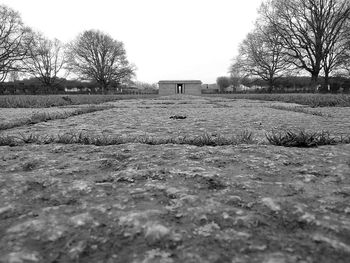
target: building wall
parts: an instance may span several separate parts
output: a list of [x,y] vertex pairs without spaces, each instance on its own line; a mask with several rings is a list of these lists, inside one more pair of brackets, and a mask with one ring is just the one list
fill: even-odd
[[175,82],[173,83],[160,83],[159,86],[159,95],[171,95],[176,94],[176,90],[177,84],[184,84],[185,90],[186,91],[182,94],[195,95],[200,95],[201,93],[201,84],[199,83],[187,83],[179,82]]
[[175,94],[176,83],[163,83],[159,84],[159,95],[171,95]]
[[201,95],[201,86],[200,82],[199,84],[189,83],[191,84],[185,84],[185,94],[194,95]]

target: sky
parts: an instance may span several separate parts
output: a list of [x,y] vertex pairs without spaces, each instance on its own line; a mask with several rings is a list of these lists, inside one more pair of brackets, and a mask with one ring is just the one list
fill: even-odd
[[124,43],[128,60],[136,66],[136,79],[143,82],[154,83],[163,80],[196,79],[206,83],[215,83],[217,77],[228,75],[229,67],[234,56],[237,55],[240,42],[244,39],[247,33],[252,30],[257,16],[257,12],[262,0],[0,0],[0,4],[4,4],[19,12],[24,23],[35,30],[41,32],[50,38],[56,38],[66,43],[75,39],[79,33],[91,29],[97,29],[109,34],[113,38]]

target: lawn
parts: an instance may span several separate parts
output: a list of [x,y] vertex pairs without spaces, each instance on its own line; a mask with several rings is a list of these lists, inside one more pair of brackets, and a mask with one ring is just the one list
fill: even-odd
[[0,108],[44,108],[61,106],[65,106],[87,104],[98,104],[106,102],[128,99],[144,98],[148,98],[157,97],[157,95],[99,95],[85,95],[79,94],[81,95],[0,95]]
[[207,96],[216,97],[216,96],[234,99],[249,99],[253,100],[274,101],[278,101],[290,103],[295,103],[312,107],[350,107],[350,94],[302,94],[298,93],[292,94],[286,93],[284,94],[225,94],[205,95]]

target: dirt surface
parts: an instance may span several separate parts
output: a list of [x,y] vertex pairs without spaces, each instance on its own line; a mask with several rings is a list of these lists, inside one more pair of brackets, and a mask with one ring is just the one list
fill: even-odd
[[[203,133],[232,135],[244,129],[253,131],[257,139],[257,145],[202,147],[183,145],[163,145],[127,144],[103,147],[78,145],[27,145],[12,147],[0,146],[0,262],[165,262],[230,262],[234,263],[255,262],[274,263],[349,262],[350,254],[350,145],[326,146],[306,149],[277,147],[263,144],[265,132],[275,128],[297,127],[316,131],[327,130],[334,134],[348,134],[350,129],[350,110],[346,108],[321,108],[331,116],[325,117],[268,108],[277,103],[198,97],[164,97],[160,99],[120,101],[107,104],[116,106],[112,109],[3,131],[2,134],[35,133],[46,135],[69,131],[83,131],[99,134],[170,136],[189,136]],[[174,115],[188,116],[186,119],[169,119]]]

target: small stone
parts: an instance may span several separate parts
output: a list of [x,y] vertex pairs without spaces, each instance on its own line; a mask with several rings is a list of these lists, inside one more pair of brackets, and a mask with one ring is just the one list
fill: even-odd
[[280,206],[271,198],[267,197],[261,199],[262,203],[273,211],[276,212],[281,210]]
[[304,179],[303,181],[307,183],[312,182],[313,182],[317,179],[315,175],[309,174],[305,174],[304,176],[303,174]]
[[241,197],[234,195],[233,196],[229,196],[227,201],[225,202],[229,205],[234,205],[238,204],[242,201],[241,198]]
[[176,216],[175,217],[178,219],[183,217],[184,215],[182,213],[178,213],[174,215]]
[[284,254],[280,253],[276,252],[278,253],[272,253],[274,254],[267,255],[263,262],[264,263],[286,263],[288,262],[286,256]]
[[1,195],[5,195],[4,196],[9,194],[9,191],[6,189],[2,189],[0,192]]
[[199,217],[199,221],[201,225],[202,225],[208,222],[208,219],[206,215],[202,215]]
[[194,195],[184,195],[180,198],[181,202],[184,202],[182,203],[187,204],[191,205],[199,201],[199,200],[198,196]]
[[87,246],[86,241],[80,241],[73,247],[72,247],[68,253],[71,259],[78,259],[80,254],[85,250],[86,246]]
[[206,237],[211,236],[212,233],[216,231],[220,230],[220,226],[215,223],[216,222],[212,222],[210,223],[198,228],[196,231],[197,234],[200,235],[204,236]]
[[171,260],[171,254],[169,253],[170,252],[162,251],[158,248],[146,252],[146,255],[142,263],[152,263],[156,262],[167,263],[172,263],[174,262],[172,258]]
[[178,196],[177,195],[181,192],[181,190],[174,187],[170,187],[166,189],[166,193],[169,198],[174,199]]
[[44,221],[43,220],[35,219],[33,220],[29,220],[18,224],[8,229],[7,228],[7,233],[24,233],[28,231],[43,231],[46,225]]
[[285,251],[292,253],[296,252],[294,251],[296,250],[290,247],[286,247],[288,248],[285,248]]
[[315,222],[316,218],[315,215],[311,214],[307,212],[306,212],[300,217],[300,221],[303,221],[309,223]]
[[39,253],[37,252],[33,252],[21,251],[19,252],[13,252],[9,254],[4,257],[0,257],[0,262],[13,263],[21,263],[38,262],[40,259]]
[[10,205],[4,207],[0,207],[0,215],[1,217],[4,213],[5,214],[9,212],[12,212],[14,210],[14,206]]
[[159,242],[170,234],[170,229],[160,224],[154,223],[150,223],[146,228],[145,233],[145,237],[148,243],[151,245],[155,244]]
[[320,234],[316,234],[313,236],[313,240],[316,242],[323,242],[328,244],[332,247],[337,250],[347,252],[345,253],[350,253],[350,246],[338,240],[329,238]]
[[236,215],[243,215],[244,213],[244,211],[240,209],[238,209],[235,211]]
[[250,245],[249,248],[249,250],[254,251],[263,251],[267,249],[267,246],[265,245]]
[[116,180],[116,182],[121,182],[134,183],[135,181],[135,179],[127,177],[128,176],[119,176]]
[[85,225],[88,223],[94,223],[96,224],[98,222],[95,222],[92,216],[88,213],[81,213],[83,214],[79,214],[70,218],[70,221],[77,227]]
[[223,212],[222,215],[224,219],[227,219],[231,218],[229,214],[227,212]]
[[81,180],[75,180],[70,187],[71,190],[73,190],[89,192],[91,191],[91,184],[89,182]]
[[184,236],[180,233],[173,232],[169,238],[171,241],[178,243],[182,241],[183,237]]

